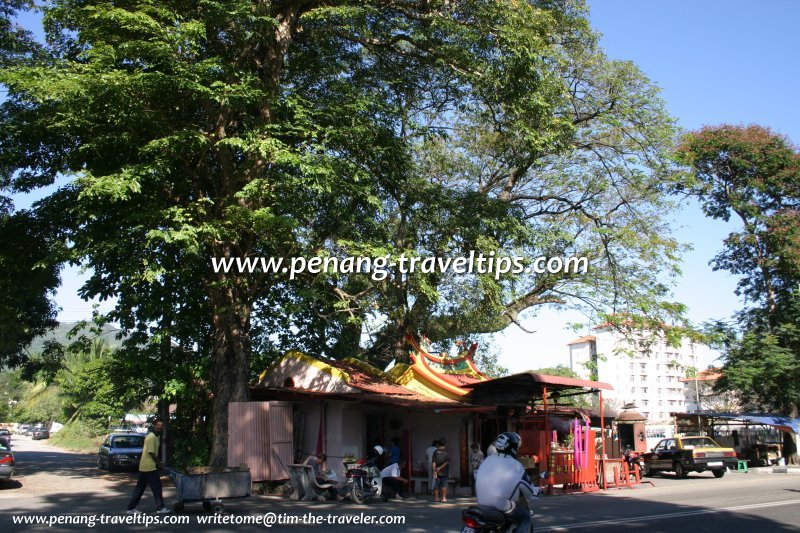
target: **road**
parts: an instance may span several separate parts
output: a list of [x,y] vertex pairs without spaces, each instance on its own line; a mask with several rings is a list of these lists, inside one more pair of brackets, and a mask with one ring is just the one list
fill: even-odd
[[[426,498],[358,506],[346,502],[304,503],[273,496],[255,495],[248,499],[226,502],[228,524],[198,524],[199,520],[209,519],[198,504],[187,504],[184,512],[171,519],[188,523],[168,525],[113,525],[100,523],[101,517],[108,521],[122,517],[136,474],[120,473],[110,474],[95,468],[95,456],[68,452],[49,446],[46,442],[15,436],[13,446],[17,459],[17,477],[11,487],[0,490],[0,531],[187,531],[302,531],[460,533],[460,511],[474,500],[465,496],[444,504],[434,504]],[[689,479],[679,480],[668,474],[653,478],[654,484],[599,493],[566,495],[541,498],[536,513],[536,532],[646,531],[651,532],[744,532],[751,533],[800,531],[800,475],[782,474],[759,475],[751,472],[747,474],[730,473],[721,479],[714,479],[710,473],[690,475]],[[325,521],[351,521],[364,515],[368,521],[396,515],[406,522],[402,525],[332,525]],[[269,516],[268,520],[307,520],[324,521],[318,525],[274,525],[270,528],[240,522]],[[83,524],[25,525],[14,522],[26,519],[83,521]],[[139,507],[150,514],[155,509],[148,490]],[[165,498],[168,502],[174,494],[173,488],[165,485]]]

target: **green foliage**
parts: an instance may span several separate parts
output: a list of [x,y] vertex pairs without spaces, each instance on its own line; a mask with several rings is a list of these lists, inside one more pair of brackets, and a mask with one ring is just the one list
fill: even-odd
[[73,420],[64,425],[58,432],[51,434],[50,441],[51,444],[67,449],[87,453],[96,453],[106,433],[106,427],[97,421],[77,420]]
[[125,415],[126,399],[130,403],[126,394],[121,394],[119,389],[114,386],[113,376],[115,372],[116,364],[111,351],[100,341],[95,341],[89,351],[67,352],[60,371],[56,374],[56,381],[62,392],[65,408],[70,418],[91,421],[101,427],[107,426],[109,420],[117,420]]
[[549,367],[532,370],[531,372],[548,375],[565,377],[574,378],[581,378],[578,374],[570,368],[564,365],[559,364],[555,367]]
[[22,398],[14,408],[12,412],[13,419],[18,422],[25,423],[37,423],[41,422],[48,423],[54,421],[65,422],[64,407],[60,393],[60,389],[56,386],[49,386],[42,383],[28,384],[27,389]]
[[[0,347],[0,365],[14,367],[23,364],[27,359],[27,354],[24,350],[33,339],[55,326],[56,308],[51,299],[60,282],[59,266],[52,258],[52,253],[58,246],[56,239],[46,233],[44,226],[32,213],[22,211],[8,215],[0,205],[0,268],[4,274],[0,278]],[[3,174],[0,168],[0,186],[3,181]]]
[[[674,266],[679,251],[662,221],[670,206],[662,192],[677,177],[666,157],[675,129],[655,89],[633,65],[607,60],[598,46],[582,2],[386,2],[382,0],[336,3],[190,0],[184,2],[56,0],[43,7],[48,40],[46,59],[0,69],[9,96],[0,109],[0,171],[15,192],[52,185],[58,175],[71,181],[36,205],[35,213],[69,249],[66,260],[91,267],[92,276],[81,290],[82,297],[116,298],[117,306],[107,317],[130,335],[121,374],[137,378],[134,388],[139,395],[181,394],[176,384],[208,383],[215,412],[213,462],[224,462],[226,402],[246,399],[252,346],[274,353],[289,347],[339,356],[359,354],[377,364],[407,356],[402,336],[409,330],[426,332],[435,342],[496,331],[515,323],[523,310],[547,304],[670,316],[681,310],[663,303],[668,291],[657,279],[661,265]],[[365,274],[307,274],[292,281],[281,275],[213,273],[209,258],[379,255],[456,257],[473,252],[528,257],[586,255],[592,274],[512,275],[393,272],[383,281]],[[359,343],[364,325],[381,323],[365,350]]]
[[[568,390],[567,392],[558,394],[558,405],[569,405],[577,407],[587,408],[592,406],[592,400],[593,396],[585,394],[577,395],[570,395]],[[548,367],[532,370],[531,372],[548,375],[566,377],[570,378],[581,379],[579,374],[566,366],[560,364],[554,367]]]
[[723,376],[716,385],[719,390],[737,391],[746,407],[776,411],[795,417],[800,410],[800,237],[800,156],[788,139],[760,126],[724,126],[706,128],[686,135],[677,153],[679,160],[694,169],[695,181],[688,184],[684,189],[699,199],[706,216],[727,221],[734,216],[742,223],[741,231],[732,233],[725,241],[723,250],[713,261],[714,268],[726,270],[740,276],[737,293],[744,295],[750,307],[738,312],[735,324],[717,323],[709,326],[709,336],[723,349],[725,357]]

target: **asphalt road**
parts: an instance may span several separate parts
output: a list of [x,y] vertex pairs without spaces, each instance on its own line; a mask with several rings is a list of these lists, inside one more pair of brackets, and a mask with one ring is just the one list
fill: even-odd
[[[204,513],[199,504],[187,503],[184,512],[169,518],[182,524],[146,524],[144,520],[153,520],[154,504],[148,490],[139,508],[149,513],[134,524],[111,524],[112,520],[128,519],[124,512],[136,474],[112,473],[97,470],[95,456],[65,452],[46,444],[15,436],[13,446],[17,460],[17,476],[12,486],[0,490],[0,531],[226,531],[295,531],[460,533],[460,511],[474,500],[466,497],[452,499],[448,504],[434,504],[426,498],[357,506],[347,502],[303,503],[273,496],[258,496],[225,502],[227,513],[218,519],[229,523],[199,523],[216,517]],[[714,479],[710,473],[690,475],[689,479],[679,480],[668,474],[653,478],[653,485],[646,484],[634,489],[615,489],[602,493],[564,495],[541,498],[535,515],[536,532],[574,531],[581,532],[599,531],[698,532],[744,532],[751,533],[800,531],[800,474],[751,474],[730,473],[721,479]],[[382,520],[398,516],[403,525],[365,525],[354,520]],[[19,520],[44,520],[53,524],[23,524]],[[165,486],[165,498],[168,502],[174,495],[173,487]],[[270,527],[245,521],[275,522]]]

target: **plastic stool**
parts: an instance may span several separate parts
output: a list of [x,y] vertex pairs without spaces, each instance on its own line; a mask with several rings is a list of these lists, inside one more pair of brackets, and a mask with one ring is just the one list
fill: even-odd
[[748,469],[746,460],[738,460],[737,463],[737,471],[740,472],[744,472],[746,473]]

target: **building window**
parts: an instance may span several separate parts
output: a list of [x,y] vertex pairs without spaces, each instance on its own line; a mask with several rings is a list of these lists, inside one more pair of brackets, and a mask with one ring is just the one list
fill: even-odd
[[631,393],[634,394],[635,394],[636,390],[636,388],[634,387],[631,388]]
[[648,390],[648,388],[646,387],[642,387],[642,392],[643,394],[647,394]]
[[629,381],[633,381],[635,380],[635,376],[632,374],[631,374],[629,379],[631,380]]

